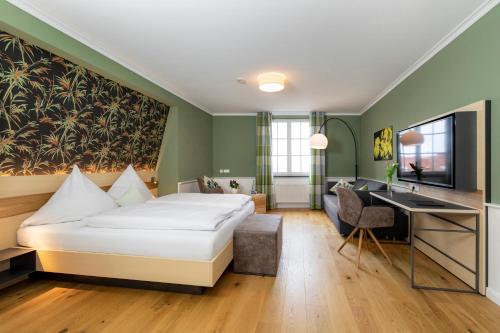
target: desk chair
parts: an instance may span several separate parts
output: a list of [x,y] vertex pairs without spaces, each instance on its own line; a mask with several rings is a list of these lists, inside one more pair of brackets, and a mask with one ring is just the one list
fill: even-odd
[[359,236],[357,258],[357,268],[359,268],[361,251],[363,240],[367,233],[368,233],[387,260],[392,266],[392,262],[374,235],[371,229],[382,227],[390,227],[394,225],[394,209],[389,207],[374,206],[364,207],[363,202],[352,189],[337,188],[337,194],[339,202],[339,215],[342,220],[354,227],[354,229],[348,236],[337,251],[340,252],[347,242],[351,240],[359,229]]

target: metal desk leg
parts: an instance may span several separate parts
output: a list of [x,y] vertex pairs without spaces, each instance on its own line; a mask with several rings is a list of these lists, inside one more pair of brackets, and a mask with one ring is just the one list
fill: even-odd
[[409,211],[409,219],[410,239],[410,269],[411,287],[414,288],[415,284],[414,278],[415,272],[415,252],[414,235],[415,231],[414,229],[413,212]]
[[[457,292],[468,293],[479,293],[479,233],[480,215],[476,213],[475,219],[476,229],[472,231],[476,234],[475,254],[476,258],[475,267],[475,271],[473,271],[462,263],[449,255],[443,252],[438,248],[419,237],[415,235],[416,228],[413,213],[410,212],[409,218],[410,222],[410,242],[411,250],[410,254],[411,276],[411,287],[417,289]],[[415,272],[416,268],[415,255],[415,239],[418,239],[434,249],[463,267],[471,272],[475,274],[475,288],[471,290],[467,289],[447,288],[418,285],[415,282]],[[431,231],[442,231],[440,230],[423,228],[418,230]]]

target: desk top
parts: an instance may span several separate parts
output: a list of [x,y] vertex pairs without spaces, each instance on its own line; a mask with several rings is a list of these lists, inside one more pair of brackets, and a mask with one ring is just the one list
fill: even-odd
[[479,210],[465,206],[455,204],[424,196],[412,193],[408,193],[392,192],[392,195],[381,191],[379,192],[370,192],[370,195],[384,201],[411,212],[432,213],[441,213],[464,214],[480,214]]

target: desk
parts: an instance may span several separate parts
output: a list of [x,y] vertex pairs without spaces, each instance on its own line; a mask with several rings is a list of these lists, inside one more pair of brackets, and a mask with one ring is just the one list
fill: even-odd
[[[390,193],[384,192],[370,192],[371,196],[397,207],[407,212],[409,217],[410,229],[410,262],[411,288],[435,290],[479,293],[479,225],[480,211],[476,209],[439,200],[411,193],[402,193],[394,192]],[[468,290],[452,288],[441,288],[419,285],[415,284],[415,238],[421,241],[475,275],[475,288],[472,290]],[[459,261],[423,239],[415,234],[416,231],[466,233],[475,234],[475,270],[471,269]],[[415,213],[422,213],[429,214],[439,219],[444,222],[453,224],[458,229],[418,228],[415,227],[414,218]],[[475,215],[475,229],[467,227],[453,221],[434,214],[466,214]]]

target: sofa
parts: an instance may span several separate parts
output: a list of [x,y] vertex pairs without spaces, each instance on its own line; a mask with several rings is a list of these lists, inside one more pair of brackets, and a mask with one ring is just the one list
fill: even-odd
[[[335,192],[329,191],[337,182],[328,182],[326,192],[323,197],[325,211],[336,228],[341,235],[347,235],[353,230],[352,226],[342,221],[342,219],[338,216],[339,206],[339,202]],[[375,205],[378,206],[387,206],[386,203],[370,196],[370,192],[375,191],[387,191],[386,183],[360,178],[357,181],[352,183],[354,185],[353,189],[363,202],[365,206]],[[402,240],[408,237],[408,221],[407,216],[397,209],[395,211],[395,222],[393,227],[385,228],[377,228],[373,229],[375,236],[380,239]],[[359,190],[367,184],[367,190]]]

